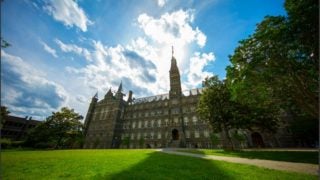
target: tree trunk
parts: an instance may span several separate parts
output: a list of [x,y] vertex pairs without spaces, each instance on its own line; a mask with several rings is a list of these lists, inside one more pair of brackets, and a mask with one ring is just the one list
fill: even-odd
[[225,145],[224,149],[228,150],[232,150],[233,152],[234,148],[234,146],[231,136],[230,138],[229,129],[225,126],[227,125],[223,124],[223,131],[225,135],[225,137],[227,141],[226,145]]

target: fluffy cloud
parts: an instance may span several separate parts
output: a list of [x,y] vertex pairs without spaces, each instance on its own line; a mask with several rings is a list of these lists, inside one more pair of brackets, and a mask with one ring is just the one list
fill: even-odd
[[192,57],[188,57],[189,46],[197,45],[200,48],[204,46],[206,42],[206,36],[200,31],[198,27],[192,27],[192,23],[194,18],[194,11],[190,10],[180,10],[170,13],[166,13],[157,19],[146,14],[139,15],[138,19],[139,27],[143,30],[144,36],[133,39],[128,45],[117,45],[112,47],[105,45],[99,41],[93,41],[92,50],[88,50],[75,44],[67,44],[56,40],[63,52],[71,52],[82,56],[87,59],[93,60],[84,67],[78,69],[71,67],[66,68],[68,72],[75,74],[82,79],[85,85],[104,94],[111,86],[114,91],[122,80],[123,86],[126,90],[133,90],[136,96],[144,96],[168,93],[169,89],[169,76],[168,72],[170,68],[171,56],[171,45],[175,45],[176,50],[174,55],[177,59],[181,74],[183,90],[194,88],[199,85],[206,76],[212,75],[212,73],[204,72],[204,68],[210,61],[214,61],[214,57],[213,53],[201,53],[199,52],[192,54]]
[[215,55],[214,57],[213,53],[203,53],[195,52],[193,56],[193,57],[190,58],[190,64],[189,68],[187,72],[187,84],[190,88],[191,85],[191,87],[196,84],[200,84],[206,77],[214,75],[210,72],[208,72],[204,71],[204,67],[210,62],[215,61]]
[[42,119],[65,104],[68,100],[68,95],[62,86],[52,81],[47,80],[44,73],[36,70],[19,57],[8,54],[4,51],[1,51],[2,64],[1,83],[2,88],[1,95],[1,100],[2,104],[8,106],[11,112],[16,115],[26,114],[34,116],[35,118]]
[[57,58],[58,57],[56,53],[56,50],[47,45],[45,42],[41,41],[39,41],[41,45],[42,43],[44,50],[50,54],[54,57]]
[[48,4],[43,8],[49,13],[47,14],[52,15],[54,19],[58,21],[63,22],[65,26],[71,27],[76,26],[82,30],[83,32],[87,31],[87,26],[93,24],[93,22],[89,20],[84,11],[80,8],[76,2],[77,1],[69,0],[50,0]]
[[[118,45],[113,47],[109,47],[104,45],[99,41],[93,41],[93,49],[95,49],[88,54],[92,57],[93,61],[89,64],[83,68],[77,69],[71,67],[67,67],[66,70],[71,73],[81,75],[78,77],[83,78],[85,84],[93,90],[97,90],[104,93],[111,87],[114,91],[122,80],[125,84],[125,88],[129,87],[137,93],[141,92],[142,93],[150,94],[148,87],[156,82],[156,67],[154,63],[140,55],[136,52],[122,46]],[[72,51],[75,53],[77,51]],[[129,84],[132,86],[127,86]]]
[[62,42],[58,39],[55,39],[55,42],[59,45],[60,49],[64,52],[72,52],[77,54],[81,56],[83,56],[89,61],[91,61],[92,60],[90,56],[90,52],[87,49],[79,47],[79,46],[72,44],[66,44]]
[[153,40],[159,43],[164,44],[169,44],[173,45],[176,44],[182,46],[188,45],[195,40],[199,46],[202,47],[206,44],[206,37],[198,28],[194,29],[191,25],[194,19],[194,10],[189,10],[185,11],[183,10],[179,10],[170,14],[168,13],[163,14],[159,19],[154,18],[146,14],[139,15],[138,19],[139,27],[143,30],[145,34]]
[[162,7],[166,4],[167,0],[157,0],[157,3],[159,7]]

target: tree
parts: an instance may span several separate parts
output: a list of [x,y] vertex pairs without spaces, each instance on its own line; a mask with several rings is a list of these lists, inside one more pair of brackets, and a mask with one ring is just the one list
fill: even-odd
[[127,148],[129,148],[130,142],[130,138],[131,137],[128,136],[124,137],[124,139],[122,141],[125,146],[127,146]]
[[145,142],[144,137],[141,137],[139,140],[139,146],[140,148],[144,148],[144,144]]
[[6,117],[10,114],[10,112],[6,106],[1,106],[1,115],[0,113],[1,124],[0,128],[1,130],[5,122]]
[[318,2],[315,0],[300,0],[296,1],[290,0],[285,1],[285,8],[288,12],[288,16],[267,16],[257,27],[255,33],[244,40],[242,40],[232,56],[230,56],[231,66],[227,67],[227,77],[228,85],[231,89],[232,97],[238,101],[251,107],[270,108],[281,110],[289,111],[293,109],[300,109],[301,113],[308,114],[310,120],[318,118],[318,113],[319,107],[318,103],[319,91],[318,86],[319,66],[319,55],[318,48],[319,44],[318,19]]
[[[12,45],[9,43],[1,37],[1,48],[6,48]],[[1,0],[1,3],[5,1],[3,0]]]
[[198,113],[202,119],[208,120],[212,127],[215,132],[223,132],[227,142],[223,144],[224,148],[230,149],[234,150],[234,145],[230,136],[229,131],[234,128],[238,128],[241,127],[246,119],[238,119],[236,114],[237,110],[236,109],[238,105],[237,103],[231,100],[231,95],[228,90],[224,81],[220,81],[217,76],[212,76],[214,77],[208,78],[204,81],[204,85],[205,89],[201,95],[197,110]]
[[218,79],[218,76],[212,76],[214,77],[207,78],[204,82],[204,90],[200,97],[200,98],[197,110],[198,113],[202,119],[208,120],[214,131],[215,132],[223,132],[224,136],[226,140],[226,143],[223,143],[224,148],[234,150],[234,144],[232,138],[230,134],[230,130],[236,130],[241,129],[252,130],[252,128],[258,128],[262,131],[266,130],[273,133],[276,129],[278,120],[274,114],[264,109],[257,107],[255,108],[244,105],[232,99],[231,93],[226,81],[222,81]]
[[64,148],[81,147],[82,143],[83,135],[83,125],[80,120],[84,118],[72,109],[68,109],[67,107],[63,107],[59,112],[53,112],[51,116],[47,117],[45,121],[32,130],[29,134],[26,141],[30,145],[36,147],[43,147],[60,148]]

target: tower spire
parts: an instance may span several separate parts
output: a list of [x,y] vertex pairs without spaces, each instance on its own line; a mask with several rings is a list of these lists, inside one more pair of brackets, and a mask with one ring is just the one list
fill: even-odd
[[122,79],[121,82],[118,88],[118,91],[116,92],[121,93],[122,89]]
[[97,91],[93,98],[99,99],[98,98],[98,91]]
[[169,97],[172,98],[177,97],[181,97],[181,88],[180,75],[176,60],[174,56],[174,49],[172,45],[172,52],[171,65],[169,73],[170,79],[170,86]]
[[174,47],[172,45],[172,58],[174,55]]

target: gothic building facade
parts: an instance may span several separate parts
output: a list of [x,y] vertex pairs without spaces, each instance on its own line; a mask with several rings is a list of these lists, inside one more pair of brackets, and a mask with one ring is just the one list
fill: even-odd
[[[122,82],[114,95],[110,88],[102,100],[98,101],[97,94],[92,98],[85,120],[85,139],[84,148],[155,148],[166,147],[213,148],[211,137],[212,131],[209,124],[205,121],[199,118],[196,112],[197,105],[202,89],[194,89],[187,92],[189,93],[183,93],[181,89],[180,74],[175,57],[172,54],[171,67],[169,72],[170,82],[170,92],[166,94],[136,99],[132,97],[132,91],[129,91],[127,100],[123,100],[122,86]],[[246,136],[247,141],[239,145],[242,146],[272,146],[289,146],[286,144],[281,144],[283,140],[279,141],[272,134],[261,134],[257,132],[243,132]],[[217,134],[220,138],[220,142],[223,143],[223,135]]]
[[114,95],[110,89],[102,100],[98,101],[97,96],[92,98],[85,121],[85,129],[86,135],[84,148],[146,148],[169,147],[211,147],[210,135],[211,131],[210,127],[207,122],[200,119],[196,113],[196,109],[200,94],[202,89],[193,89],[184,94],[181,89],[180,75],[176,60],[172,55],[171,63],[171,67],[169,72],[170,76],[170,90],[168,94],[159,95],[155,96],[136,99],[132,99],[132,91],[129,91],[128,100],[123,100],[122,87],[122,82]]

